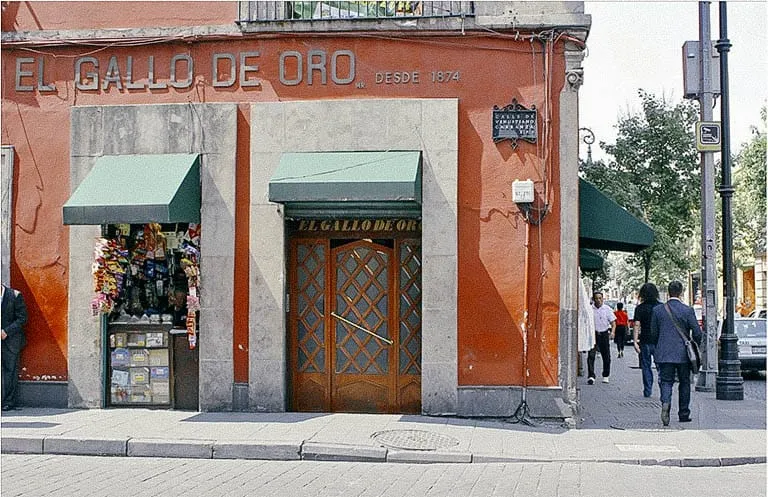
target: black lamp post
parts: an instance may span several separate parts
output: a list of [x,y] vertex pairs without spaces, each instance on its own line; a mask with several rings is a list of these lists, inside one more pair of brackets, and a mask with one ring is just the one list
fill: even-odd
[[595,136],[591,129],[584,127],[580,128],[579,127],[579,131],[584,131],[585,133],[582,140],[588,146],[587,151],[587,158],[586,165],[592,165],[592,155],[591,146],[595,141]]
[[721,111],[722,131],[721,159],[722,169],[722,183],[719,188],[722,199],[723,255],[725,312],[720,340],[721,349],[716,380],[716,398],[720,400],[743,400],[743,379],[741,375],[738,353],[737,338],[734,332],[734,316],[735,310],[734,297],[733,243],[731,201],[734,191],[731,178],[728,75],[728,55],[731,45],[727,35],[727,22],[726,1],[719,1],[719,38],[716,44],[716,48],[720,54]]

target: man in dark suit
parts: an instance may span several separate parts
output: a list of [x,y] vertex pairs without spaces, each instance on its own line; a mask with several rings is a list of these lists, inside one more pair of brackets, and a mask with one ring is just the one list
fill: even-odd
[[702,334],[693,308],[683,303],[680,299],[683,288],[682,282],[676,281],[671,281],[668,286],[669,299],[666,304],[654,307],[651,322],[651,329],[658,337],[654,358],[659,370],[662,408],[661,419],[664,426],[669,426],[672,391],[676,374],[679,382],[678,392],[679,396],[678,418],[680,422],[691,422],[689,406],[690,398],[691,368],[684,341],[678,329],[687,336],[692,338],[697,344],[701,344]]
[[27,310],[23,297],[20,292],[3,285],[0,290],[2,294],[1,303],[1,331],[2,345],[0,346],[2,366],[2,410],[7,411],[15,409],[16,405],[18,378],[18,364],[20,353],[26,342],[23,326],[27,320]]

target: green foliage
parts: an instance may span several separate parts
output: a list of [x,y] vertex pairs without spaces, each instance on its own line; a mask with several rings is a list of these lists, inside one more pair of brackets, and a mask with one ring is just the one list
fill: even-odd
[[[619,118],[616,143],[612,145],[601,142],[600,147],[613,157],[607,164],[601,161],[590,164],[582,163],[582,176],[653,228],[655,235],[654,244],[646,250],[628,257],[628,261],[643,272],[643,281],[666,281],[672,277],[680,278],[697,265],[690,254],[691,241],[696,232],[700,194],[699,156],[695,146],[693,126],[697,119],[696,106],[690,102],[683,102],[673,105],[640,89],[639,94],[642,104],[642,111]],[[626,274],[623,280],[631,280]]]
[[743,145],[741,150],[734,161],[733,181],[735,189],[732,207],[732,215],[734,235],[734,260],[737,266],[751,266],[754,262],[755,253],[764,253],[766,249],[766,106],[761,110],[762,126],[762,131],[753,126],[753,135],[751,140]]

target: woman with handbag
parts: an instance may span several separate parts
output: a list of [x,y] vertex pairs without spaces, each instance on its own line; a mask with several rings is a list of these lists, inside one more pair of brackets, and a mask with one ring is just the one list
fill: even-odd
[[678,391],[679,396],[678,417],[681,423],[692,421],[689,412],[691,376],[698,372],[698,363],[692,365],[689,353],[702,339],[702,334],[693,308],[683,303],[680,299],[683,288],[682,282],[673,281],[668,284],[669,299],[666,304],[656,306],[653,310],[651,325],[652,333],[657,334],[658,338],[654,359],[659,369],[662,408],[661,413],[661,420],[664,426],[669,426],[672,391],[676,375],[679,382]]

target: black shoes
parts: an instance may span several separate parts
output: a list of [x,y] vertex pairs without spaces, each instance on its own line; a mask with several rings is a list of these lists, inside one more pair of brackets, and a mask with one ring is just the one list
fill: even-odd
[[3,405],[1,409],[3,411],[10,411],[15,410],[15,407],[11,405]]
[[670,414],[671,404],[669,403],[663,403],[662,406],[661,415],[661,419],[663,426],[668,426],[670,421]]
[[[669,426],[670,421],[670,417],[671,403],[663,403],[661,411],[661,419],[663,426]],[[685,417],[679,417],[679,423],[687,423],[692,421],[691,416]]]

